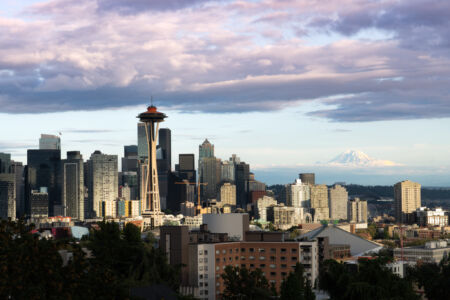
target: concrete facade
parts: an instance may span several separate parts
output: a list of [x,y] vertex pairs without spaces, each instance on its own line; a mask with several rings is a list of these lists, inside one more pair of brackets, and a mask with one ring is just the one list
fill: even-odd
[[417,209],[421,207],[421,184],[407,180],[394,184],[394,196],[395,206],[396,218],[398,222],[403,222],[407,220],[405,214],[409,214],[414,212]]
[[347,220],[347,215],[348,193],[346,188],[339,185],[336,185],[328,189],[329,197],[329,203],[330,219],[337,220]]

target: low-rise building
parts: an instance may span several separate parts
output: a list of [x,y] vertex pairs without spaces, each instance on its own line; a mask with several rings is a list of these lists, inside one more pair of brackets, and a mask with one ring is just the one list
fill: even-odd
[[441,227],[446,226],[449,224],[448,213],[441,208],[431,209],[424,207],[420,207],[414,212],[415,216],[415,220],[418,225],[421,226],[439,226]]
[[417,262],[432,263],[439,263],[444,256],[448,256],[450,253],[450,246],[447,240],[441,240],[437,241],[433,241],[427,242],[424,246],[420,246],[399,248],[394,249],[394,258],[398,260],[417,263]]

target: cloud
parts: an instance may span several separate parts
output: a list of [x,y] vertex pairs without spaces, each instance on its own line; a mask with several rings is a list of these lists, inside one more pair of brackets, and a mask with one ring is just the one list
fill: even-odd
[[203,1],[199,0],[131,1],[51,0],[28,7],[21,19],[0,17],[0,99],[0,111],[8,113],[38,113],[77,110],[93,110],[143,104],[153,95],[157,105],[186,112],[206,112],[219,113],[234,112],[273,111],[314,101],[324,104],[325,108],[309,113],[313,116],[339,122],[362,122],[386,120],[450,117],[449,85],[450,75],[449,4],[441,1],[311,1]]

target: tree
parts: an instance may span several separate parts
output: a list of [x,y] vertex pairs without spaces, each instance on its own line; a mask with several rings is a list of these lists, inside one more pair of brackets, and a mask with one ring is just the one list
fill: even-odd
[[328,292],[331,299],[365,299],[369,300],[374,299],[418,299],[412,287],[411,281],[407,279],[403,279],[392,273],[385,265],[388,261],[387,257],[383,256],[379,258],[359,261],[357,265],[345,265],[332,260],[325,261],[321,268],[319,279],[319,284],[320,288]]
[[307,280],[305,280],[304,274],[304,270],[303,266],[299,263],[297,263],[294,272],[290,272],[286,279],[282,282],[280,300],[314,300],[315,296],[312,290],[310,282]]
[[449,257],[444,257],[439,264],[433,263],[427,263],[417,264],[415,267],[407,269],[408,277],[417,282],[418,286],[422,288],[423,287],[427,298],[431,300],[444,299],[448,299],[448,288],[450,285],[450,261]]
[[227,266],[221,276],[224,282],[225,288],[222,294],[223,299],[263,299],[270,299],[271,295],[271,287],[259,268],[254,271],[250,271],[244,267],[243,268]]

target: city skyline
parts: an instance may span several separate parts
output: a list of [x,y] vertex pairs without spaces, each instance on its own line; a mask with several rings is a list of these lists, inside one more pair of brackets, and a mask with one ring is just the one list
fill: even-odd
[[[55,134],[62,132],[62,152],[79,150],[85,158],[96,150],[123,157],[123,146],[137,143],[135,117],[148,103],[153,94],[156,106],[170,116],[164,126],[173,130],[173,158],[180,153],[195,153],[198,158],[197,146],[207,137],[216,147],[216,156],[225,160],[235,153],[250,165],[257,178],[270,184],[293,182],[299,172],[316,172],[319,183],[331,184],[337,181],[366,184],[391,184],[408,178],[428,186],[450,186],[450,131],[450,103],[448,96],[450,58],[447,50],[448,4],[439,2],[392,1],[332,1],[327,4],[283,1],[166,1],[136,2],[135,7],[116,1],[53,1],[25,0],[0,3],[0,21],[5,39],[0,42],[0,127],[9,129],[1,134],[0,151],[11,153],[14,160],[25,162],[26,149],[36,149],[40,133]],[[359,150],[379,160],[393,162],[397,165],[359,168],[327,165],[329,161],[349,149]],[[117,120],[113,126],[105,126],[106,120]]]

